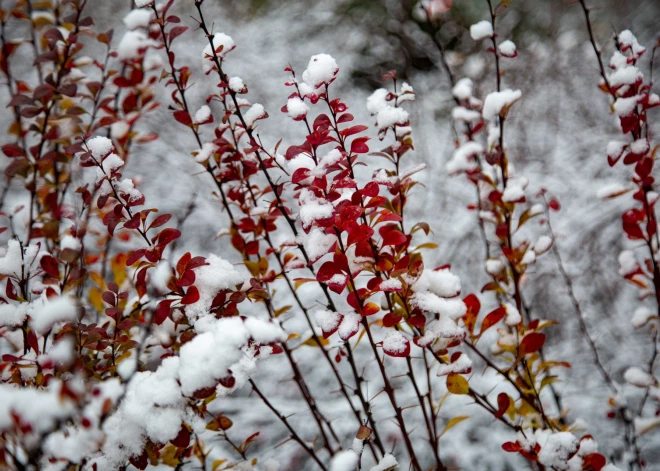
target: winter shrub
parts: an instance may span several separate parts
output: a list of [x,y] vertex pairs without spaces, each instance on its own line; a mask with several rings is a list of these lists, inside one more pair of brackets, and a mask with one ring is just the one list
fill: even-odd
[[[660,387],[655,373],[660,299],[659,241],[653,168],[657,148],[651,141],[647,110],[660,104],[639,67],[650,54],[628,29],[614,36],[616,51],[611,58],[601,58],[584,0],[572,7],[582,14],[601,74],[600,86],[621,126],[621,140],[603,144],[603,164],[627,166],[629,182],[600,190],[601,198],[628,197],[631,206],[621,215],[623,234],[637,245],[619,255],[621,277],[639,288],[641,302],[630,322],[653,338],[654,353],[625,370],[625,382],[644,391],[641,403],[630,402],[603,362],[564,264],[551,222],[563,214],[552,188],[530,191],[535,186],[513,168],[516,157],[508,145],[507,120],[526,91],[507,88],[506,64],[520,59],[515,43],[498,35],[498,23],[510,2],[483,2],[484,19],[468,28],[472,39],[483,44],[483,56],[496,65],[492,88],[481,96],[470,78],[456,79],[437,41],[455,104],[451,116],[456,135],[455,150],[445,170],[476,189],[471,210],[482,239],[483,264],[471,268],[490,277],[479,293],[464,293],[460,280],[474,275],[424,263],[424,252],[437,250],[434,215],[417,222],[406,211],[409,200],[427,197],[417,177],[427,166],[413,164],[415,88],[390,71],[365,103],[372,122],[357,123],[349,104],[333,92],[342,61],[322,52],[311,57],[303,72],[286,65],[279,103],[251,103],[249,84],[231,73],[242,49],[229,35],[212,30],[203,0],[196,0],[190,19],[172,14],[174,1],[137,0],[120,27],[122,36],[99,32],[84,0],[34,2],[21,0],[1,12],[2,74],[10,93],[4,115],[8,128],[2,139],[3,165],[0,324],[0,466],[9,469],[144,469],[158,465],[180,469],[326,470],[456,469],[456,449],[449,454],[441,439],[472,417],[451,413],[455,398],[489,419],[499,445],[488,452],[517,455],[519,469],[574,471],[641,469],[647,465],[639,438],[655,433]],[[550,357],[544,350],[546,339],[555,336],[555,322],[537,317],[525,300],[525,284],[540,257],[554,257],[568,297],[593,360],[593,373],[612,394],[604,409],[621,440],[618,450],[598,450],[596,430],[585,430],[564,408],[558,382],[572,359]],[[153,207],[140,189],[142,178],[126,171],[129,159],[146,153],[158,136],[147,123],[152,116],[161,116],[196,161],[201,177],[213,183],[219,212],[208,217],[226,218],[228,228],[217,235],[218,253],[193,254],[195,228],[184,224],[194,205],[174,216]],[[302,130],[304,138],[297,142],[265,142],[258,127],[266,118]],[[242,425],[243,410],[225,410],[228,395],[242,395],[245,410],[260,404],[270,411],[261,429]],[[415,7],[433,38],[451,1],[430,1]],[[256,377],[256,371],[286,367],[290,383],[273,385]],[[284,388],[304,409],[294,411],[272,398],[276,388]],[[200,50],[198,63],[181,63],[172,44]],[[187,91],[202,84],[211,90],[203,104],[193,104]],[[501,387],[487,390],[479,380],[489,374],[499,378]],[[231,250],[242,263],[233,264],[219,256]],[[19,75],[18,61],[32,60],[33,67]],[[275,445],[282,449],[279,462],[270,456]],[[171,180],[172,191],[190,191]]]

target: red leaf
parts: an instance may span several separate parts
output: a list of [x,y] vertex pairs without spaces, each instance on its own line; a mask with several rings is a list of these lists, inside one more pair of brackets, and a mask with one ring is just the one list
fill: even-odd
[[192,286],[190,285],[194,284],[196,278],[195,273],[191,270],[186,270],[180,278],[176,281],[176,285],[179,287]]
[[376,313],[380,310],[379,306],[376,303],[370,302],[363,306],[363,307],[361,311],[362,316],[367,316],[372,315]]
[[475,314],[479,314],[481,306],[480,302],[478,298],[475,294],[470,294],[465,297],[463,301],[467,308]]
[[598,453],[592,453],[583,457],[582,468],[583,471],[599,471],[606,466],[606,458],[602,455]]
[[389,312],[382,318],[383,326],[389,328],[393,327],[399,323],[401,321],[402,317],[395,314],[391,312]]
[[158,325],[162,324],[169,315],[170,313],[170,307],[174,300],[162,300],[158,305],[154,314],[154,322]]
[[490,312],[484,319],[481,326],[481,330],[479,336],[481,336],[485,331],[504,318],[506,314],[506,309],[501,306],[500,307]]
[[397,230],[392,230],[388,232],[383,236],[383,245],[385,246],[390,245],[394,246],[399,245],[406,243],[408,239],[404,234]]
[[137,457],[133,457],[129,459],[130,463],[138,469],[141,470],[145,470],[149,462],[148,460],[148,456],[146,451],[145,449],[141,455]]
[[190,442],[191,435],[189,430],[183,424],[177,436],[172,440],[170,440],[170,443],[179,448],[187,448]]
[[49,255],[46,255],[40,258],[40,265],[43,270],[49,275],[55,278],[59,279],[59,271],[58,264],[57,260],[53,257]]
[[537,332],[533,332],[525,335],[520,343],[519,348],[519,356],[521,357],[527,354],[536,352],[540,350],[545,342],[546,336],[544,333]]
[[369,148],[366,143],[370,139],[367,137],[360,137],[353,140],[351,144],[351,153],[361,154],[369,152]]
[[500,393],[497,397],[498,409],[495,415],[496,418],[501,418],[508,409],[510,405],[510,401],[509,396],[505,393]]
[[521,450],[521,446],[517,443],[513,442],[507,442],[502,445],[502,449],[505,451],[510,452],[517,452]]
[[173,215],[169,214],[164,214],[155,218],[152,222],[149,227],[149,229],[157,228],[163,225],[169,221]]
[[177,239],[181,236],[181,232],[179,230],[171,228],[164,228],[154,239],[158,239],[158,245],[164,247],[171,242]]
[[356,125],[342,130],[341,129],[340,133],[343,137],[347,137],[364,131],[368,129],[368,127],[363,125]]
[[6,144],[1,147],[3,153],[8,157],[18,157],[25,156],[25,152],[24,149],[19,146],[15,144]]
[[386,340],[383,344],[383,352],[389,356],[396,357],[405,357],[409,356],[411,347],[409,341],[406,337],[399,333],[400,334],[395,334],[398,338],[396,342],[391,343]]
[[188,264],[192,257],[191,256],[190,252],[187,252],[181,257],[177,263],[176,268],[176,270],[179,275],[183,274],[184,271],[186,271]]
[[188,112],[184,110],[178,110],[173,113],[175,119],[182,124],[189,126],[192,124],[192,120]]
[[2,355],[2,361],[9,362],[16,362],[20,360],[18,357],[9,354],[6,354]]
[[19,300],[19,293],[18,289],[15,285],[10,278],[7,278],[6,285],[6,292],[5,290],[6,295],[10,300],[14,300],[15,301]]
[[198,290],[195,286],[190,286],[188,290],[185,295],[181,300],[181,303],[185,305],[192,304],[196,302],[200,299],[199,291]]
[[331,279],[335,274],[341,274],[341,272],[335,263],[330,261],[326,261],[320,268],[317,273],[317,281],[324,283]]
[[39,352],[38,340],[34,330],[30,329],[27,336],[27,341],[32,350],[34,350],[37,355],[39,355],[40,351]]
[[352,114],[348,113],[343,113],[345,114],[340,115],[337,120],[337,123],[341,123],[348,122],[352,121],[354,118]]
[[144,256],[145,252],[145,249],[137,249],[139,250],[132,251],[129,255],[126,261],[126,266],[130,266],[132,265]]
[[188,26],[176,26],[171,29],[169,33],[169,39],[170,43],[177,37],[179,36],[188,30]]
[[421,314],[417,314],[407,319],[407,323],[415,327],[421,328],[425,326],[426,322],[426,318],[425,316]]

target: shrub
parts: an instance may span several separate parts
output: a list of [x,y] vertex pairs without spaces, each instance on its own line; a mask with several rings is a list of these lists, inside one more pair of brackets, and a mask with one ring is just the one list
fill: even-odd
[[[0,258],[0,277],[5,293],[0,299],[0,464],[9,469],[126,469],[162,465],[179,469],[314,469],[331,470],[454,469],[457,450],[448,458],[439,439],[470,416],[439,414],[463,397],[501,433],[495,453],[510,452],[536,470],[597,471],[645,467],[639,439],[660,423],[648,413],[660,396],[655,372],[660,279],[653,165],[657,148],[651,145],[647,110],[660,104],[638,67],[648,53],[627,30],[615,35],[616,50],[606,69],[592,31],[588,7],[580,2],[607,96],[627,140],[607,145],[609,166],[621,162],[631,170],[630,184],[601,190],[604,199],[632,193],[631,208],[622,213],[623,233],[638,245],[619,256],[621,277],[640,288],[640,298],[654,298],[654,308],[639,307],[631,321],[635,328],[648,329],[654,345],[653,356],[626,370],[624,380],[645,392],[640,404],[630,404],[600,355],[563,260],[550,219],[560,217],[560,202],[551,188],[532,192],[533,183],[515,171],[507,142],[508,117],[524,93],[506,87],[506,63],[519,57],[515,44],[498,36],[499,21],[509,2],[483,4],[488,18],[469,27],[472,40],[485,43],[485,56],[495,64],[494,88],[481,97],[470,78],[455,79],[436,34],[449,2],[428,2],[416,7],[426,31],[435,39],[452,88],[456,148],[446,170],[475,186],[474,210],[483,243],[485,273],[490,277],[479,293],[465,293],[452,266],[425,264],[424,251],[437,250],[431,222],[416,221],[406,209],[410,200],[426,196],[415,176],[427,166],[412,164],[415,90],[393,71],[383,75],[383,85],[365,103],[375,125],[359,124],[344,100],[334,94],[339,63],[327,53],[312,56],[302,74],[289,64],[279,105],[249,102],[249,85],[231,72],[241,49],[229,35],[215,32],[205,17],[205,1],[196,0],[189,24],[172,12],[173,1],[135,0],[135,8],[124,19],[124,36],[98,32],[85,0],[34,3],[20,0],[13,10],[1,10],[1,68],[10,92],[3,143],[5,185],[2,194],[4,252]],[[571,364],[544,351],[546,336],[553,337],[554,321],[534,317],[523,290],[537,259],[552,254],[596,368],[612,397],[607,408],[613,429],[623,437],[620,450],[598,450],[594,432],[571,421],[556,382]],[[230,228],[219,235],[218,252],[233,252],[241,262],[234,265],[217,254],[194,254],[195,230],[184,226],[195,202],[176,216],[149,206],[138,176],[125,175],[128,161],[136,154],[145,154],[159,135],[148,130],[151,115],[166,118],[214,190]],[[272,396],[279,385],[257,379],[256,369],[285,368],[293,386],[287,392],[306,408],[292,416]],[[263,142],[257,127],[265,118],[302,129],[305,139],[285,144]],[[180,62],[172,44],[183,39],[201,51],[202,68]],[[255,431],[240,421],[258,402],[272,413]],[[193,106],[189,91],[195,82],[213,87],[202,107]],[[285,429],[287,463],[279,463],[268,456]],[[224,402],[229,394],[246,396],[245,410],[228,411]],[[496,390],[484,389],[479,378],[494,373],[502,382]],[[17,60],[33,59],[34,68],[17,76]],[[334,408],[345,414],[341,424],[329,417]],[[16,39],[23,30],[29,31],[29,40]]]

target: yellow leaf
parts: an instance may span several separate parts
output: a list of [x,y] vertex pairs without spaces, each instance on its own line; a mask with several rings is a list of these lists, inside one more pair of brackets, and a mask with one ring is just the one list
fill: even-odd
[[97,287],[91,287],[88,295],[90,303],[98,313],[104,312],[103,302],[101,292]]
[[468,381],[461,375],[456,373],[452,373],[447,376],[447,388],[451,393],[456,394],[468,394],[469,390],[469,386]]
[[118,286],[122,286],[125,280],[127,279],[126,266],[127,254],[121,253],[112,259],[111,266],[115,282]]
[[276,309],[274,312],[274,317],[278,317],[283,314],[289,311],[292,307],[290,304],[279,309]]
[[171,467],[175,467],[180,464],[180,460],[176,456],[177,451],[178,451],[176,447],[172,445],[168,445],[165,449],[160,455],[162,464],[164,464]]
[[324,346],[329,344],[328,340],[322,337],[318,337],[319,343],[313,338],[310,338],[301,345],[305,345],[315,347]]
[[446,425],[443,431],[440,435],[440,437],[443,435],[450,429],[461,422],[471,417],[472,416],[458,416],[449,420]]
[[295,289],[297,289],[302,285],[308,282],[312,281],[316,281],[315,279],[305,278],[299,278],[294,280],[294,285]]
[[423,249],[433,249],[438,248],[438,243],[428,242],[420,245],[415,248],[414,251],[417,251]]
[[93,271],[89,272],[91,278],[101,289],[105,289],[105,282],[103,278],[100,273]]
[[263,257],[261,257],[258,263],[259,267],[259,271],[261,275],[265,275],[267,273],[269,264],[267,258]]
[[228,461],[225,459],[219,459],[212,462],[212,471],[217,471],[219,467],[223,465],[223,464]]
[[247,260],[246,261],[245,259],[244,264],[251,274],[255,278],[259,276],[259,264],[260,263]]

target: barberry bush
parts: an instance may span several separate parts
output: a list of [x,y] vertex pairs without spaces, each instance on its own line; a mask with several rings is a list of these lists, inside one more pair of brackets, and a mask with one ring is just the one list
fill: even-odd
[[[21,1],[0,3],[0,66],[5,92],[0,229],[0,468],[13,470],[142,469],[385,471],[395,470],[512,469],[595,471],[659,469],[660,384],[657,372],[660,275],[652,113],[660,99],[653,91],[653,61],[657,44],[648,49],[627,29],[614,34],[602,50],[587,0],[571,4],[577,36],[588,51],[593,89],[599,88],[603,122],[615,125],[619,137],[597,143],[592,164],[620,180],[597,191],[619,221],[613,224],[619,241],[610,254],[620,265],[607,267],[629,291],[623,316],[594,316],[594,298],[607,297],[606,288],[579,289],[563,241],[562,184],[553,187],[526,177],[519,143],[525,122],[525,83],[513,80],[523,61],[543,60],[543,52],[517,49],[507,17],[515,6],[508,0],[472,2],[480,20],[461,29],[474,51],[470,68],[448,50],[442,32],[452,13],[451,0],[431,0],[408,6],[411,22],[401,36],[414,37],[436,63],[433,81],[450,90],[451,107],[430,123],[418,123],[425,96],[417,90],[408,70],[384,71],[381,85],[364,101],[342,99],[340,82],[351,80],[339,56],[320,50],[309,58],[297,51],[273,69],[266,44],[257,56],[241,53],[242,45],[223,30],[229,19],[216,17],[210,0],[134,0],[114,26],[93,0]],[[470,249],[452,254],[442,213],[459,218]],[[468,204],[440,205],[445,177],[450,176],[472,195]],[[279,91],[269,99],[236,74],[256,67]],[[415,146],[433,127],[453,129],[442,150]],[[531,290],[549,271],[555,281],[540,308]],[[623,331],[619,346],[605,345],[593,329]],[[591,235],[578,224],[569,229],[578,247],[589,245]],[[184,161],[174,173],[165,173],[166,153]],[[587,381],[603,393],[593,397],[582,389]],[[462,77],[476,63],[486,73]],[[215,236],[202,230],[202,218],[217,230]],[[155,181],[165,191],[149,195]],[[611,359],[618,351],[625,365]]]

